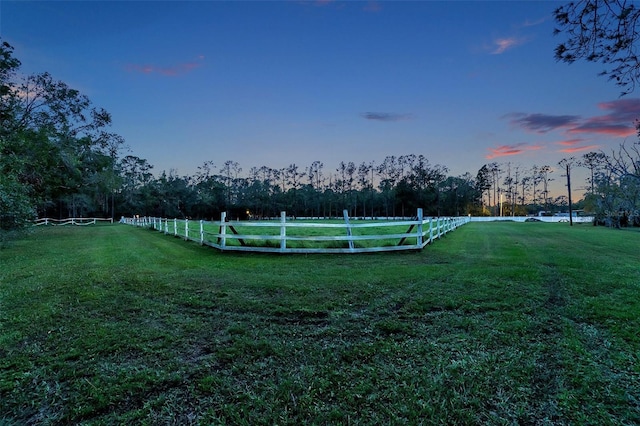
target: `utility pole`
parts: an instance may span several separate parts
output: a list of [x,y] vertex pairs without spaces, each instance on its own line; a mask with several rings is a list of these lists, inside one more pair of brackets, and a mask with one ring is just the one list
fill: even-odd
[[570,226],[573,226],[572,213],[572,205],[571,190],[570,173],[572,164],[576,161],[574,157],[570,157],[569,159],[562,159],[558,164],[562,166],[565,166],[566,170],[567,184],[568,196],[568,200],[569,218]]
[[574,225],[573,224],[572,215],[572,205],[571,192],[570,171],[570,165],[567,161],[566,168],[567,178],[568,198],[569,212],[569,216],[570,226]]

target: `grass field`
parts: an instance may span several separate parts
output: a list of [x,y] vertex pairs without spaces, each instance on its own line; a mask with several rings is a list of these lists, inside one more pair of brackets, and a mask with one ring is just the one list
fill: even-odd
[[224,253],[141,228],[119,225],[38,229],[0,252],[0,425],[47,424],[296,424],[559,424],[628,425],[640,423],[640,232],[560,224],[520,223],[473,223],[464,226],[420,252],[355,255],[277,255]]

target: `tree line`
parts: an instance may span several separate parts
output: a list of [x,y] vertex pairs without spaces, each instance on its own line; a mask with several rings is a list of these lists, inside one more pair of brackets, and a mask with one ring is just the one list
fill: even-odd
[[217,165],[210,161],[205,162],[194,176],[178,176],[174,171],[164,172],[156,179],[151,172],[152,167],[145,160],[132,156],[125,157],[120,168],[123,180],[118,206],[129,214],[175,217],[216,218],[221,211],[231,212],[235,218],[258,217],[277,217],[282,210],[293,216],[316,217],[341,217],[344,209],[353,217],[401,217],[413,216],[419,206],[429,216],[492,215],[518,215],[531,214],[543,209],[550,211],[566,210],[566,196],[551,198],[549,188],[552,170],[548,165],[525,170],[518,166],[494,163],[485,165],[474,175],[467,173],[452,177],[445,166],[430,163],[424,155],[409,154],[397,156],[387,156],[380,162],[340,162],[336,169],[327,169],[321,161],[315,161],[303,168],[295,164],[277,170],[266,166],[250,168],[246,173],[237,162],[229,160]]

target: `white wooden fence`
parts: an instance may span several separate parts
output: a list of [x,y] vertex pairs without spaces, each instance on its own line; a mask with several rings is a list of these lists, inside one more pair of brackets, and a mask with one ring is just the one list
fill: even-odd
[[[470,217],[470,222],[482,222],[505,221],[521,222],[534,221],[549,223],[562,223],[569,222],[569,215],[564,216],[497,216],[475,217]],[[593,223],[594,217],[592,216],[573,216],[572,221],[575,223]]]
[[[468,217],[423,218],[422,209],[418,209],[417,217],[411,220],[395,221],[350,221],[346,209],[344,213],[344,223],[332,223],[328,221],[300,221],[287,218],[286,213],[282,212],[279,220],[253,221],[227,221],[226,213],[222,213],[220,221],[210,222],[148,217],[126,218],[120,221],[128,224],[147,227],[172,235],[213,247],[223,251],[239,251],[285,253],[357,253],[408,250],[421,250],[428,244],[470,221]],[[381,232],[381,228],[389,229],[389,233]],[[407,227],[406,231],[397,231]]]
[[35,226],[46,225],[84,225],[97,224],[97,222],[108,222],[113,223],[113,220],[109,218],[73,218],[59,219],[45,218],[35,219],[34,224]]

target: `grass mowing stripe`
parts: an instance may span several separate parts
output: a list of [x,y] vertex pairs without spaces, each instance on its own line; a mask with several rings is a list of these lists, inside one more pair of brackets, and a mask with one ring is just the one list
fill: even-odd
[[465,226],[419,253],[292,256],[223,253],[143,229],[121,226],[39,229],[0,254],[0,424],[82,423],[95,425],[131,422],[153,424],[447,423],[454,424],[486,423],[631,424],[640,422],[639,317],[637,251],[640,233],[590,227],[529,223],[474,223]]

